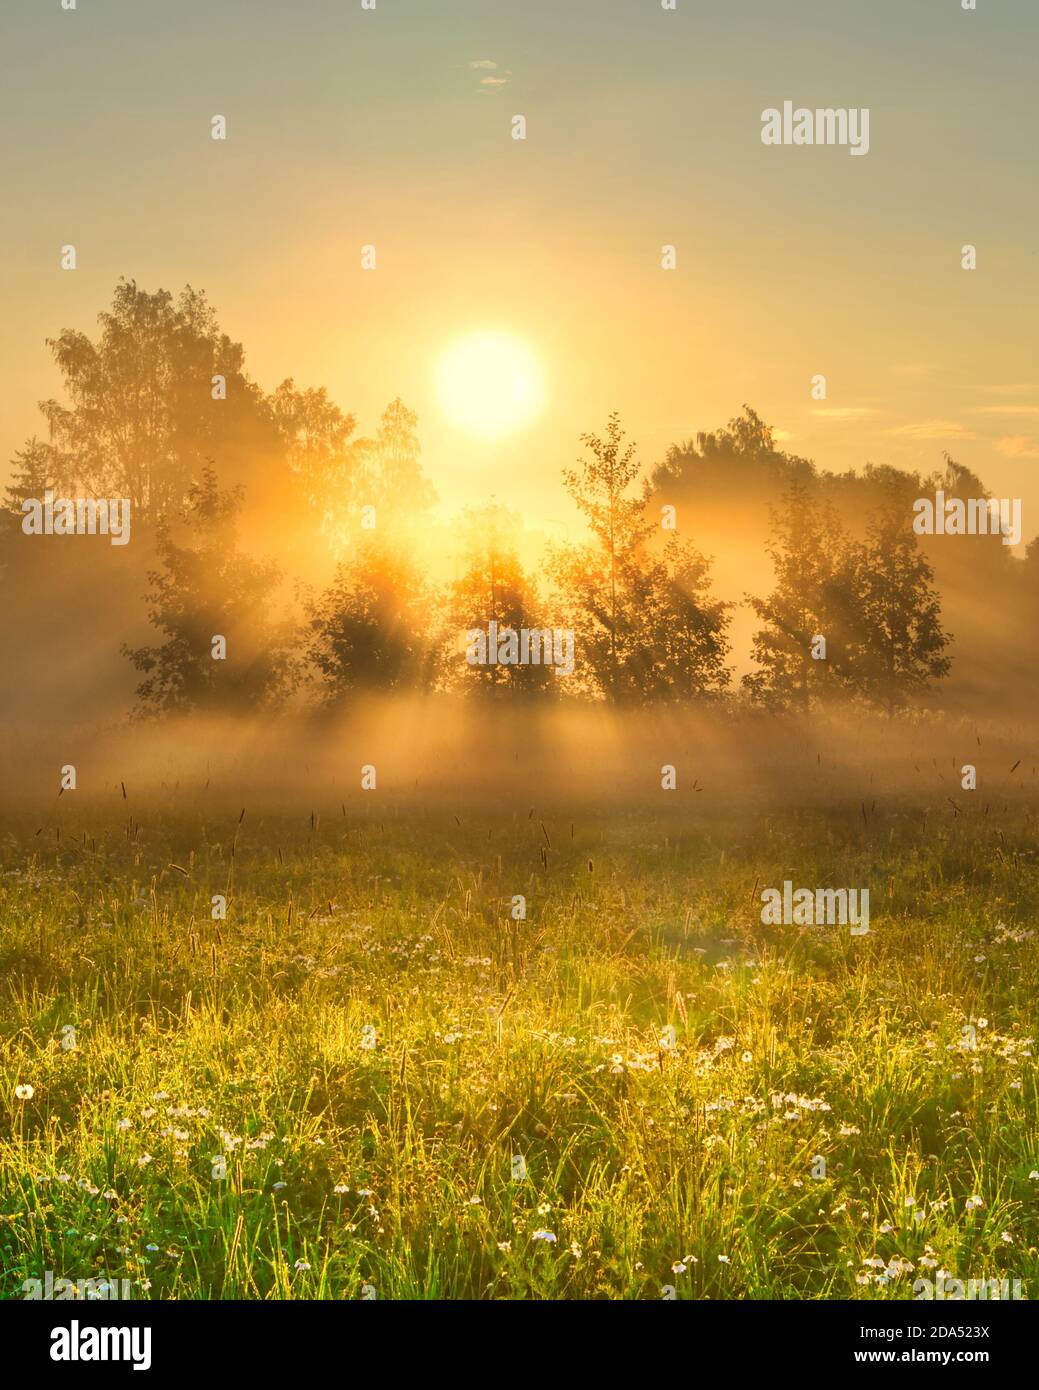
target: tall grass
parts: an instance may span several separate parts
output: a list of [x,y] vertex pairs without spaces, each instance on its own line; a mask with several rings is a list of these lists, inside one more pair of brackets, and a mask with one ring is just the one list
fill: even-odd
[[[842,807],[734,820],[632,811],[620,818],[585,808],[549,817],[389,808],[383,816],[196,815],[170,797],[121,820],[84,805],[59,833],[8,819],[0,891],[2,1082],[0,1089],[0,1245],[6,1298],[49,1269],[72,1280],[130,1278],[142,1298],[360,1298],[873,1298],[909,1298],[919,1277],[1022,1278],[1027,1294],[1039,1273],[1039,1148],[1035,1054],[1039,878],[1034,837],[1024,817],[921,816],[913,807]],[[846,927],[763,926],[759,892],[787,878],[799,885],[871,888],[871,933],[853,938]],[[226,921],[211,916],[216,894],[227,897]],[[526,897],[526,920],[513,918],[514,896]]]

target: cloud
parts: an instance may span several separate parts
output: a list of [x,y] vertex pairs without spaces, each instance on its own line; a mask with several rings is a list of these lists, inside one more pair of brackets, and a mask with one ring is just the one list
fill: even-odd
[[1039,440],[1031,436],[1017,435],[1000,438],[997,442],[996,449],[1007,458],[1039,458]]
[[497,62],[488,58],[471,61],[468,65],[470,70],[500,74],[495,76],[483,76],[479,78],[478,88],[486,94],[490,94],[507,85],[512,73],[508,70],[501,71]]
[[905,439],[913,441],[973,440],[978,436],[957,422],[935,419],[931,419],[888,429],[884,432],[888,437]]
[[999,415],[1023,415],[1028,416],[1039,415],[1039,406],[1029,405],[1001,405],[976,408],[975,413]]
[[811,411],[814,416],[838,422],[856,420],[876,413],[873,408],[865,407],[842,407],[834,406],[816,408]]

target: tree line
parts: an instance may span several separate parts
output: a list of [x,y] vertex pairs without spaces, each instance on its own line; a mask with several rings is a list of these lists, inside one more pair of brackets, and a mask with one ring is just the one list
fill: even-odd
[[[520,561],[521,518],[496,502],[468,509],[451,530],[460,568],[452,582],[433,579],[420,539],[434,533],[435,492],[421,469],[416,416],[398,399],[386,409],[374,438],[364,439],[324,389],[299,389],[290,378],[266,394],[245,373],[243,348],[222,333],[203,294],[148,293],[123,280],[94,340],[69,330],[50,343],[69,403],[42,402],[49,437],[31,440],[14,458],[0,523],[0,588],[29,608],[43,588],[43,550],[19,531],[23,500],[45,494],[127,496],[153,556],[144,597],[152,639],[117,644],[138,673],[137,704],[143,714],[245,710],[294,700],[332,709],[362,693],[458,690],[483,698],[599,700],[615,706],[741,699],[764,707],[806,709],[818,701],[850,700],[892,711],[933,696],[952,664],[935,568],[912,529],[907,493],[922,480],[893,470],[867,470],[867,506],[856,506],[854,527],[842,513],[839,486],[823,486],[813,464],[776,451],[770,431],[750,409],[722,431],[676,449],[645,479],[617,414],[580,441],[583,451],[561,480],[587,525],[583,542],[549,544],[538,575]],[[683,497],[682,518],[696,517],[695,483],[721,457],[751,459],[782,482],[762,541],[773,577],[768,593],[715,596],[710,559],[676,526],[668,496]],[[460,635],[493,622],[501,629],[573,630],[577,669],[564,679],[544,665],[468,664]],[[730,628],[738,602],[753,612],[752,670],[736,679]],[[325,583],[287,588],[297,563],[318,541],[338,559]],[[255,538],[277,535],[277,559],[260,557]],[[736,486],[729,496],[738,527],[741,500]]]

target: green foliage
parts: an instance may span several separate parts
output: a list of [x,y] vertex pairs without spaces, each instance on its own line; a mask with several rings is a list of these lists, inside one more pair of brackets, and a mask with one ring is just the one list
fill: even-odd
[[362,692],[430,689],[438,680],[444,637],[432,592],[418,564],[401,548],[373,538],[362,543],[352,557],[338,566],[331,586],[307,604],[309,631],[308,659],[318,674],[322,701],[329,706]]
[[772,536],[766,548],[775,570],[775,588],[766,600],[747,595],[747,601],[763,624],[752,640],[752,652],[759,669],[744,678],[744,687],[756,698],[772,706],[792,705],[806,710],[814,696],[833,687],[834,661],[843,662],[844,653],[829,653],[826,661],[813,660],[812,645],[816,635],[826,635],[828,646],[843,628],[848,585],[845,558],[851,546],[833,511],[806,482],[792,482],[781,506],[772,513]]
[[[954,545],[919,542],[909,527],[912,497],[934,487],[956,498],[985,495],[979,478],[947,456],[944,470],[927,476],[867,464],[862,473],[830,474],[779,447],[773,429],[748,405],[723,428],[672,447],[646,481],[616,412],[603,433],[582,435],[585,453],[562,479],[589,531],[589,543],[549,547],[546,591],[500,532],[474,543],[471,517],[460,522],[463,571],[443,596],[428,575],[447,548],[433,516],[436,494],[421,468],[417,416],[397,398],[388,405],[372,438],[357,437],[356,420],[319,388],[300,388],[288,377],[268,396],[246,375],[244,349],[223,332],[205,294],[188,286],[177,297],[120,280],[95,338],[67,329],[50,342],[68,402],[41,402],[52,442],[31,441],[15,458],[0,525],[0,572],[8,604],[21,606],[27,638],[61,624],[53,599],[63,568],[89,553],[82,589],[97,596],[117,573],[137,583],[156,545],[151,618],[168,636],[163,647],[118,645],[149,678],[137,690],[145,709],[243,708],[278,697],[305,674],[262,614],[276,587],[274,569],[246,559],[214,537],[180,550],[170,537],[205,468],[235,500],[243,534],[261,535],[284,574],[334,580],[306,609],[311,670],[326,701],[356,690],[437,689],[452,664],[466,687],[584,695],[618,706],[715,698],[729,690],[732,604],[712,595],[711,562],[691,540],[664,539],[653,519],[658,498],[695,516],[698,543],[736,538],[734,554],[752,565],[763,548],[776,567],[773,593],[745,598],[761,624],[751,640],[755,669],[741,680],[743,693],[768,706],[807,709],[815,700],[860,699],[890,711],[927,699],[950,672],[952,631],[974,662],[958,662],[955,683],[974,707],[1000,672],[1010,688],[1031,688],[1037,663],[999,624],[978,622],[974,595],[978,583],[1028,632],[1035,625],[1031,559],[1022,566],[994,536],[960,536]],[[131,500],[134,557],[21,546],[18,510],[23,496],[42,495],[47,486]],[[493,618],[501,627],[574,629],[577,672],[563,684],[537,666],[462,667],[449,656],[447,624],[483,626]],[[73,615],[60,636],[71,666],[100,665],[97,640]],[[201,636],[236,625],[235,654],[221,670],[200,651]],[[827,639],[826,660],[811,659],[816,636]],[[118,616],[120,632],[139,640],[132,620]],[[116,686],[120,674],[107,668],[96,686]],[[769,520],[764,513],[780,487],[786,492]]]
[[[159,526],[157,546],[163,569],[149,572],[151,587],[149,618],[166,638],[162,645],[123,650],[137,668],[148,674],[137,690],[142,713],[224,712],[262,707],[282,696],[291,678],[290,634],[273,623],[269,612],[280,579],[277,566],[245,556],[235,543],[234,522],[241,499],[241,490],[221,491],[213,468],[206,466],[199,482],[191,485],[179,519],[186,543],[179,542],[169,520]],[[213,638],[224,637],[229,659],[213,659]]]
[[618,414],[610,415],[605,436],[584,435],[587,453],[576,470],[563,470],[564,482],[594,536],[593,545],[556,547],[549,565],[568,624],[573,627],[579,658],[579,679],[589,692],[617,705],[718,693],[730,679],[724,661],[729,646],[725,634],[728,604],[712,601],[709,594],[709,564],[691,544],[672,539],[659,557],[648,545],[655,526],[647,519],[643,500],[627,495],[639,472],[633,444],[625,444]]
[[[485,631],[493,620],[500,629],[541,629],[548,626],[536,588],[524,570],[516,552],[514,538],[522,527],[521,517],[498,504],[467,510],[459,527],[463,573],[449,588],[449,613],[452,624],[463,634],[478,629]],[[462,655],[453,662],[461,687],[484,694],[497,693],[547,694],[554,688],[551,670],[542,665],[469,664]]]
[[851,617],[853,646],[848,653],[846,678],[856,692],[891,712],[906,705],[914,694],[928,690],[930,683],[947,675],[952,661],[944,654],[951,637],[941,629],[941,600],[933,583],[934,573],[907,524],[901,500],[896,495],[883,502],[869,522],[866,546],[853,557],[856,601]]
[[[1038,1277],[1035,1020],[1039,878],[1027,808],[1001,815],[996,855],[980,808],[934,827],[895,808],[867,828],[856,806],[731,821],[717,809],[625,812],[623,835],[589,807],[549,818],[551,868],[537,871],[528,922],[513,922],[507,904],[541,859],[541,826],[507,814],[365,813],[354,805],[316,824],[304,811],[245,818],[210,805],[204,831],[186,806],[141,804],[130,836],[123,813],[65,801],[60,840],[11,817],[0,836],[0,1026],[0,1239],[5,1297],[47,1269],[74,1279],[128,1277],[140,1298],[357,1299],[370,1283],[380,1299],[657,1299],[671,1285],[679,1298],[907,1299],[918,1276],[1021,1278],[1030,1297]],[[762,927],[753,888],[792,876],[805,883],[875,883],[872,932],[859,940],[836,928]],[[229,893],[227,922],[210,920],[214,893]],[[525,1156],[527,1178],[512,1180],[512,1155]],[[76,1049],[61,1048],[64,1026],[76,1028]],[[811,1177],[816,1155],[826,1157],[826,1178]]]
[[[49,342],[71,405],[66,407],[53,400],[40,403],[51,433],[58,484],[69,490],[82,486],[95,495],[129,497],[137,520],[156,519],[178,508],[208,457],[220,457],[224,481],[236,481],[254,471],[257,458],[270,457],[278,436],[262,393],[244,374],[244,349],[221,332],[206,295],[187,286],[176,300],[166,289],[151,294],[122,279],[116,288],[111,309],[98,315],[101,331],[96,343],[80,331],[66,330]],[[225,377],[226,400],[213,400],[212,377]]]
[[[746,598],[763,625],[751,641],[757,670],[744,677],[744,688],[756,699],[773,708],[789,706],[805,711],[814,700],[849,696],[873,703],[892,713],[948,673],[952,662],[943,654],[951,637],[941,628],[941,605],[931,565],[920,551],[904,497],[889,485],[868,521],[866,541],[857,544],[840,524],[833,506],[813,487],[794,481],[772,519],[773,537],[766,548],[775,569],[775,587],[768,599]],[[825,657],[813,657],[813,644],[825,638]]]

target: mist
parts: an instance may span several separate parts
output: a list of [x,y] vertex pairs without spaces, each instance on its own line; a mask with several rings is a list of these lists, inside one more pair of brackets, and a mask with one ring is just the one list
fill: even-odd
[[[323,816],[378,815],[426,806],[461,815],[494,811],[524,818],[546,810],[656,811],[708,822],[716,815],[817,805],[861,806],[865,815],[902,805],[931,808],[940,816],[959,816],[975,806],[982,817],[1035,798],[1039,736],[1035,724],[1013,723],[992,712],[986,720],[882,716],[829,711],[808,719],[731,711],[628,711],[621,716],[601,708],[483,708],[452,698],[381,697],[338,715],[173,719],[159,723],[26,730],[3,740],[1,805],[5,811],[53,825],[76,822],[98,810],[162,808],[197,811],[285,810]],[[60,791],[60,768],[75,767],[76,789]],[[966,767],[976,768],[977,790],[968,796],[962,783]]]

